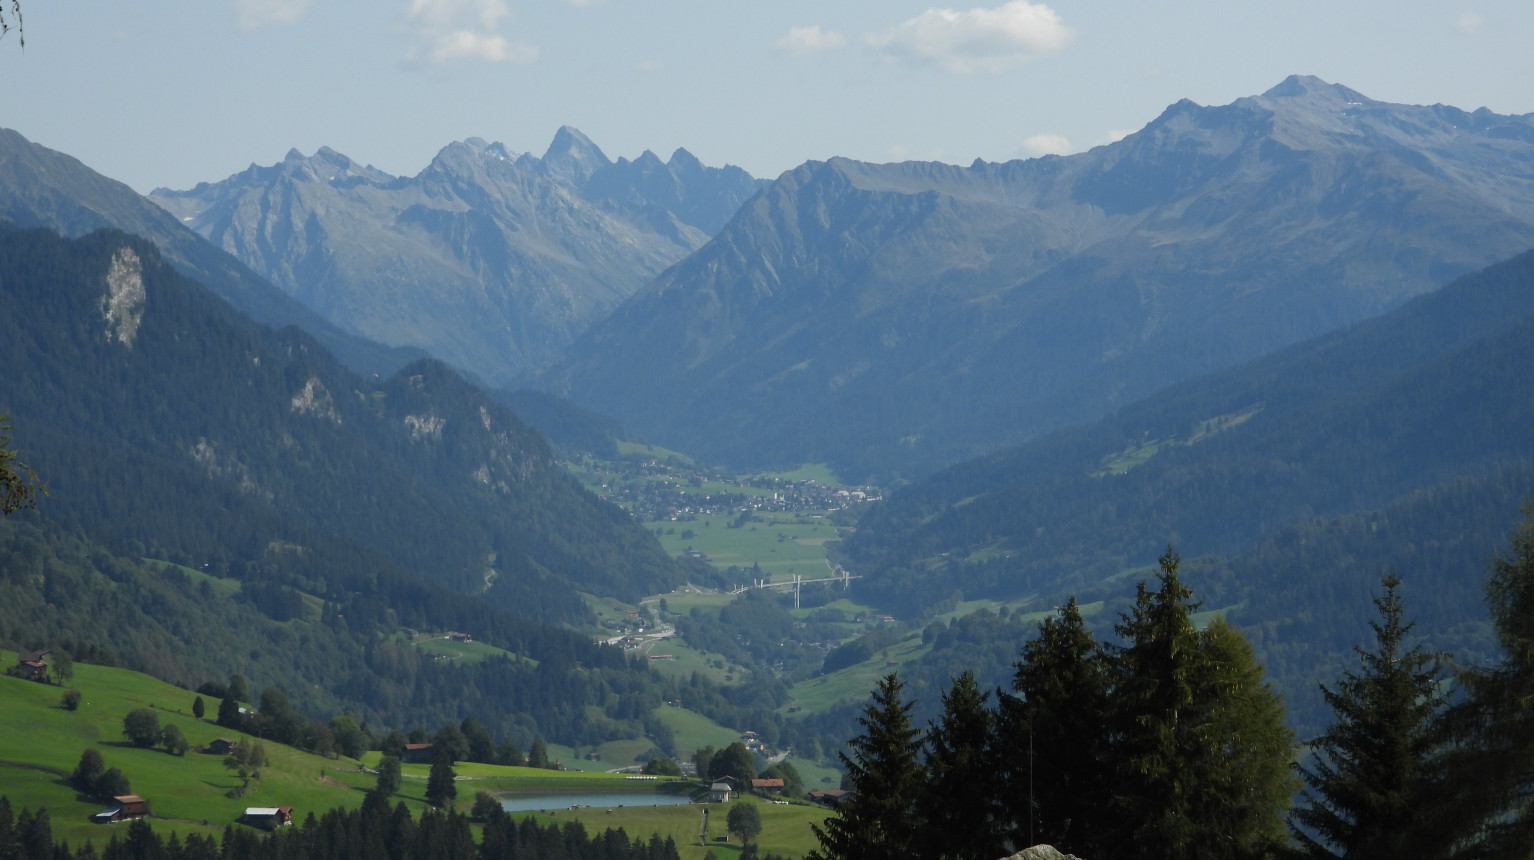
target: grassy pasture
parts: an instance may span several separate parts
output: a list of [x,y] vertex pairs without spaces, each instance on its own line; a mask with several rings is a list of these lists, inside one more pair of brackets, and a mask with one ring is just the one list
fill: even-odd
[[[152,825],[161,832],[217,834],[251,805],[292,805],[301,815],[340,806],[357,807],[374,778],[358,772],[356,761],[323,759],[276,744],[265,744],[270,761],[242,799],[225,796],[239,781],[222,766],[222,757],[193,751],[180,758],[159,750],[134,748],[122,736],[122,719],[131,709],[154,709],[162,724],[176,724],[196,751],[217,737],[244,737],[190,715],[194,694],[137,673],[77,663],[71,685],[84,695],[77,712],[66,711],[58,704],[64,688],[6,677],[0,679],[0,784],[15,808],[48,806],[55,836],[77,844],[87,839],[104,845],[113,831],[88,820],[102,805],[79,796],[65,781],[87,747],[99,749],[107,767],[118,767],[129,778],[133,792],[147,797],[157,818]],[[0,652],[0,662],[14,664],[15,652]],[[210,715],[218,704],[205,699]]]
[[479,662],[490,657],[502,657],[517,658],[511,652],[477,641],[464,642],[451,639],[444,635],[434,634],[424,634],[413,640],[412,644],[418,650],[463,663]]
[[690,757],[694,750],[710,745],[720,750],[741,738],[739,733],[690,710],[662,704],[652,712],[659,720],[673,731],[675,739],[675,747],[683,757]]
[[239,580],[231,578],[220,578],[197,569],[161,560],[145,558],[141,561],[160,572],[177,571],[187,576],[194,586],[200,586],[205,583],[222,597],[231,597],[237,595],[241,590],[242,586]]
[[685,454],[649,444],[619,441],[616,446],[619,457],[637,457],[652,458],[662,462],[670,460],[685,464],[694,464],[694,460]]
[[[741,679],[740,674],[733,674],[728,671],[728,661],[723,669],[710,665],[709,660],[724,658],[709,654],[688,645],[681,638],[674,638],[657,644],[649,651],[650,656],[671,655],[669,660],[653,659],[648,662],[654,671],[671,677],[689,678],[694,671],[719,684],[737,684]],[[727,674],[732,680],[726,680]]]
[[[335,807],[357,808],[376,778],[360,771],[360,763],[376,764],[379,753],[370,751],[361,761],[326,759],[273,743],[264,744],[270,762],[241,799],[225,796],[238,780],[222,766],[222,757],[195,752],[177,758],[160,750],[135,748],[121,736],[122,717],[135,708],[153,708],[162,724],[175,723],[197,750],[218,737],[249,738],[189,714],[195,694],[126,670],[77,663],[70,685],[84,694],[78,711],[68,712],[58,705],[64,688],[0,676],[0,794],[8,795],[15,810],[48,808],[55,838],[77,845],[90,839],[100,849],[118,829],[88,822],[102,805],[79,796],[65,781],[87,746],[99,749],[107,767],[119,767],[131,781],[132,791],[149,799],[155,816],[150,823],[161,835],[199,833],[215,838],[250,805],[292,805],[299,818]],[[600,772],[559,771],[460,763],[457,807],[466,812],[478,790],[499,794],[527,794],[630,791],[693,790],[684,782],[665,780],[639,782]],[[656,832],[675,839],[684,858],[700,860],[709,849],[720,859],[739,855],[738,842],[697,844],[700,805],[671,807],[626,807],[619,809],[560,810],[557,816],[528,813],[550,823],[579,819],[592,831],[622,826],[631,836]],[[828,814],[817,806],[764,804],[760,808],[764,829],[757,842],[763,851],[799,857],[815,846],[808,824]],[[683,749],[712,743],[717,747],[735,739],[735,733],[681,709],[663,706],[660,712],[677,733]],[[423,806],[428,765],[404,765],[404,783],[395,798],[418,810]],[[550,755],[574,766],[611,767],[612,762],[585,762],[571,749],[551,744]],[[634,745],[648,746],[648,741],[634,740],[599,747],[605,758],[635,755]],[[722,835],[727,806],[711,805],[710,835]],[[0,651],[0,664],[14,664],[16,652]]]
[[802,464],[796,469],[790,471],[770,473],[764,473],[759,477],[774,478],[790,482],[812,480],[824,485],[839,487],[842,483],[830,467],[825,463]]
[[[721,517],[691,522],[655,522],[645,524],[654,533],[658,527],[664,531],[658,537],[664,548],[676,557],[690,548],[706,555],[714,566],[721,569],[735,566],[749,568],[755,563],[769,579],[791,579],[793,574],[809,577],[829,576],[823,543],[838,538],[836,527],[825,519],[796,522],[778,520],[750,523],[740,529],[726,528],[728,518]],[[690,530],[691,537],[682,536]]]
[[864,702],[883,676],[924,655],[930,650],[930,646],[923,645],[919,634],[885,648],[883,659],[877,658],[824,675],[794,684],[790,689],[791,701],[803,708],[803,713],[820,713],[841,702]]
[[667,601],[667,607],[670,612],[685,614],[693,608],[717,609],[731,602],[735,598],[727,592],[700,589],[692,586],[685,587],[661,596]]
[[[739,855],[742,845],[731,836],[728,842],[715,842],[714,837],[727,835],[725,822],[730,804],[693,804],[684,806],[628,807],[608,810],[602,809],[558,810],[549,815],[537,812],[515,813],[519,817],[533,817],[543,824],[575,820],[583,823],[588,832],[600,832],[609,828],[623,828],[629,835],[654,833],[674,839],[683,860],[700,860],[710,851],[720,860],[732,860]],[[823,808],[805,804],[771,804],[749,799],[740,802],[758,803],[763,830],[756,840],[761,853],[775,853],[792,857],[802,856],[818,846],[810,829],[810,823],[822,821],[829,813]],[[698,834],[704,806],[709,810],[708,846],[699,845]]]

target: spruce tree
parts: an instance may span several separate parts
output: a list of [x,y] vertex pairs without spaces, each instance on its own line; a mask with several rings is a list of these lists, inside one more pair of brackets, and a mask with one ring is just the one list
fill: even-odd
[[1158,860],[1264,857],[1276,849],[1283,836],[1282,812],[1295,785],[1289,771],[1292,736],[1284,726],[1281,702],[1264,681],[1246,640],[1219,620],[1201,635],[1190,618],[1198,605],[1178,577],[1179,557],[1170,546],[1160,560],[1159,589],[1153,592],[1140,585],[1135,606],[1116,629],[1127,642],[1113,658],[1114,689],[1109,755],[1115,781],[1108,809],[1122,821],[1100,853],[1104,856]]
[[1216,617],[1200,635],[1200,661],[1195,677],[1194,742],[1187,766],[1195,776],[1191,807],[1196,835],[1194,856],[1206,860],[1271,857],[1288,839],[1284,815],[1300,783],[1292,771],[1295,737],[1286,723],[1281,697],[1263,679],[1262,666],[1256,662],[1250,643],[1222,619]]
[[1003,812],[1008,843],[1015,849],[1045,842],[1069,854],[1094,857],[1103,853],[1094,849],[1103,829],[1107,790],[1104,767],[1109,692],[1107,666],[1102,652],[1084,622],[1074,597],[1039,625],[1039,637],[1023,645],[1021,660],[1016,664],[1012,687],[1015,695],[1001,698],[998,719],[997,764],[1001,772],[1007,804]]
[[447,754],[437,756],[429,772],[425,795],[427,802],[435,807],[450,807],[456,798],[456,774],[452,767],[452,762]]
[[1399,578],[1387,573],[1382,579],[1384,594],[1373,600],[1380,617],[1370,623],[1376,640],[1373,650],[1357,649],[1360,670],[1345,673],[1334,688],[1320,687],[1335,719],[1325,733],[1311,743],[1315,763],[1299,769],[1308,789],[1292,815],[1294,835],[1303,857],[1369,860],[1421,855],[1431,836],[1423,831],[1424,813],[1430,806],[1431,774],[1444,745],[1436,724],[1445,700],[1438,690],[1441,669],[1439,656],[1418,645],[1406,649],[1404,640],[1414,625],[1404,622]]
[[1490,669],[1461,671],[1460,679],[1468,695],[1450,710],[1445,722],[1459,746],[1446,757],[1447,781],[1434,819],[1456,836],[1463,856],[1479,858],[1526,858],[1534,841],[1534,709],[1528,705],[1534,698],[1534,512],[1525,506],[1524,519],[1513,532],[1509,554],[1494,560],[1486,589],[1488,604],[1503,658]]
[[819,860],[891,860],[909,858],[920,829],[917,803],[923,775],[919,760],[920,733],[912,724],[910,713],[914,704],[902,700],[903,685],[894,673],[883,677],[858,721],[864,732],[849,742],[850,752],[839,753],[850,787],[850,794],[839,803],[836,814],[811,827],[821,846],[807,856]]
[[1197,834],[1193,831],[1191,777],[1185,767],[1196,741],[1189,718],[1195,701],[1194,674],[1198,658],[1198,635],[1189,617],[1198,606],[1177,575],[1179,557],[1170,546],[1160,560],[1159,590],[1150,591],[1143,582],[1138,585],[1135,605],[1115,628],[1126,644],[1114,655],[1115,708],[1110,729],[1116,740],[1112,752],[1115,786],[1110,805],[1117,822],[1113,856],[1176,860],[1190,855]]
[[926,735],[926,777],[920,803],[924,823],[919,856],[931,858],[951,858],[1000,857],[1006,854],[999,826],[1001,789],[993,747],[995,735],[995,714],[987,706],[988,694],[979,690],[972,671],[965,671],[955,678],[949,690],[943,695],[943,714]]

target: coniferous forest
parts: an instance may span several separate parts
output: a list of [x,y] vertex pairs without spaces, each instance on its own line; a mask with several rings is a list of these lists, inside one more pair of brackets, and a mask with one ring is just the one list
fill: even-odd
[[842,755],[850,793],[818,833],[817,860],[837,858],[998,858],[1039,842],[1080,857],[1173,860],[1204,858],[1527,858],[1534,841],[1534,712],[1527,707],[1534,685],[1534,524],[1529,511],[1487,579],[1487,598],[1503,653],[1491,666],[1452,669],[1444,658],[1416,643],[1397,577],[1383,575],[1374,601],[1373,640],[1356,648],[1357,666],[1322,688],[1333,717],[1326,731],[1299,746],[1243,635],[1216,618],[1200,629],[1192,622],[1199,603],[1178,576],[1179,558],[1168,549],[1153,587],[1142,583],[1116,628],[1119,643],[1096,641],[1071,600],[1023,648],[1011,688],[991,702],[969,673],[960,674],[942,698],[942,715],[924,728],[915,723],[899,676],[886,675],[859,719],[861,730]]

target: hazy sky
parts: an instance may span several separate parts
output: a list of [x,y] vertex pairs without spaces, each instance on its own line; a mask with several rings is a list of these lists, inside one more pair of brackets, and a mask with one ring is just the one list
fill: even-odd
[[807,160],[840,155],[870,161],[929,159],[960,163],[1085,150],[1143,126],[1179,98],[1214,105],[1262,92],[1292,73],[1313,74],[1385,101],[1534,113],[1534,1],[1474,0],[1468,4],[1388,0],[1264,3],[1245,0],[1058,0],[945,7],[901,0],[191,0],[24,0],[26,49],[13,32],[0,41],[0,124],[144,191],[162,185],[179,189],[325,145],[391,173],[414,176],[447,142],[477,136],[541,155],[560,124],[580,128],[612,158],[686,148],[710,165],[733,163],[768,178]]

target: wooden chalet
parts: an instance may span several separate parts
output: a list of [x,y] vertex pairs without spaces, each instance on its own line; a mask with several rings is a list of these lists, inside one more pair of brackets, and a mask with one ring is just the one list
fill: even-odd
[[281,826],[291,825],[293,821],[293,806],[282,806],[278,807],[254,807],[246,808],[240,820],[251,826],[269,829]]
[[407,743],[401,757],[402,763],[432,763],[434,759],[433,750],[433,745],[429,743]]
[[47,683],[49,679],[49,669],[46,661],[51,655],[51,650],[41,650],[18,654],[18,672],[22,678]]
[[147,800],[137,795],[113,796],[111,803],[105,808],[92,816],[92,821],[96,823],[115,823],[119,821],[132,820],[144,818],[150,815],[150,809]]
[[785,787],[784,780],[780,778],[756,778],[751,780],[751,786],[754,793],[770,795],[777,795],[782,793]]
[[238,740],[224,737],[220,737],[208,743],[206,748],[207,752],[211,754],[226,755],[233,751],[238,745]]

